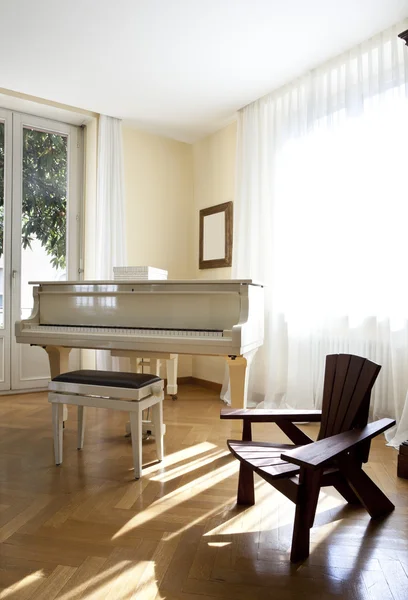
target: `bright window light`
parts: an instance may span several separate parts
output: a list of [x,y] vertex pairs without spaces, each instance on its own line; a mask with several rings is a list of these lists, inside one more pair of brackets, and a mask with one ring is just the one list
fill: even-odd
[[276,280],[274,285],[278,306],[300,333],[305,322],[309,329],[314,320],[321,323],[326,319],[347,318],[349,327],[359,326],[366,317],[390,318],[396,326],[408,317],[408,278],[406,274],[406,258],[408,254],[408,202],[406,197],[406,140],[403,134],[408,124],[407,101],[393,89],[380,99],[376,96],[365,103],[364,113],[348,119],[342,111],[321,119],[311,132],[302,137],[290,140],[281,152],[277,166],[276,211],[274,222],[278,225],[273,232]]

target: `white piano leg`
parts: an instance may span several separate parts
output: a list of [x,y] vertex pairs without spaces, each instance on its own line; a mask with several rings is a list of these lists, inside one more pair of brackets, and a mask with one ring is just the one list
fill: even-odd
[[[68,348],[56,346],[45,346],[45,349],[48,355],[49,360],[50,368],[51,379],[62,373],[69,372],[69,355],[72,348]],[[63,405],[63,420],[66,421],[68,416],[68,413],[66,405]]]
[[166,360],[167,380],[167,394],[171,395],[173,400],[177,400],[177,393],[178,389],[177,382],[178,358],[178,354],[170,356],[172,357]]
[[51,378],[53,378],[62,373],[69,371],[69,355],[72,348],[68,348],[56,346],[44,346],[49,358]]
[[231,405],[232,408],[246,408],[247,402],[247,384],[246,380],[247,368],[247,359],[243,356],[239,356],[235,358],[226,357],[229,370]]

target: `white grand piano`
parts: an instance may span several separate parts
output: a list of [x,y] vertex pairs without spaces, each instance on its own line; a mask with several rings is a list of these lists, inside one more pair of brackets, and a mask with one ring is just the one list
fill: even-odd
[[264,329],[263,286],[250,280],[144,280],[135,282],[99,281],[33,282],[34,307],[31,317],[15,323],[16,342],[41,346],[48,352],[52,377],[69,370],[68,361],[71,348],[104,349],[126,354],[130,351],[154,357],[155,353],[224,356],[229,366],[231,403],[232,407],[246,407],[246,379],[247,364],[263,341]]

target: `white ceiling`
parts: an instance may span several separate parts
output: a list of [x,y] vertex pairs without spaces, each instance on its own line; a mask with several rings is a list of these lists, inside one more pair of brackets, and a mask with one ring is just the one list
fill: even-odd
[[236,110],[334,56],[408,16],[408,0],[12,0],[0,0],[0,87],[120,118],[141,129],[190,142],[216,130],[228,122]]

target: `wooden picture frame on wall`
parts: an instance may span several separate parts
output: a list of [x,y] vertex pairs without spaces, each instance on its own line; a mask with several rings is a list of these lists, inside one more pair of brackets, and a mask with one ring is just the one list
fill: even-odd
[[200,210],[199,235],[199,269],[226,267],[230,267],[232,263],[233,214],[233,203],[231,201]]

